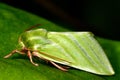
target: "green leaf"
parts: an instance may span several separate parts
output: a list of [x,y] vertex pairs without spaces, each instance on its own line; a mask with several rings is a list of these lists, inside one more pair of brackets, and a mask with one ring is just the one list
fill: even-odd
[[107,39],[98,38],[99,41],[106,53],[116,73],[114,76],[101,76],[97,75],[87,72],[79,70],[72,68],[70,68],[68,72],[64,72],[43,61],[38,61],[40,66],[37,67],[31,64],[26,56],[21,56],[23,55],[16,54],[8,59],[4,59],[3,57],[14,49],[16,49],[15,48],[17,44],[19,35],[23,32],[28,28],[36,24],[43,24],[39,27],[42,28],[44,28],[48,30],[59,31],[68,31],[68,29],[63,28],[43,18],[26,12],[6,5],[1,3],[0,4],[0,44],[0,80],[40,80],[116,80],[120,79],[120,68],[119,70],[120,64],[120,56],[119,54],[120,50],[120,46],[119,48],[120,43],[119,41],[105,40]]

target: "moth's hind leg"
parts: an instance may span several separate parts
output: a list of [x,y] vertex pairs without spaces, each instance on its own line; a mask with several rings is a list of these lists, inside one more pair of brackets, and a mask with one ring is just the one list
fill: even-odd
[[62,67],[55,63],[51,61],[49,61],[49,62],[59,69],[63,71],[69,71],[67,69]]
[[4,58],[8,58],[14,54],[16,53],[23,54],[25,54],[18,50],[13,50],[12,52],[5,56],[4,57]]
[[[44,58],[40,58],[44,60],[48,63],[49,61],[53,65],[59,69],[63,71],[69,71],[67,70],[68,67],[62,67],[52,61],[48,60]],[[38,57],[38,54],[36,52],[38,52],[38,51],[34,51],[34,52],[32,52],[32,55],[31,55],[31,53],[29,52],[30,55],[29,57],[32,64],[34,64],[34,62],[33,62],[31,57],[32,57],[32,55],[34,56],[37,56]],[[31,56],[31,57],[30,56]]]
[[27,54],[29,58],[31,63],[36,66],[38,66],[38,64],[34,62],[33,61],[31,52],[28,50]]

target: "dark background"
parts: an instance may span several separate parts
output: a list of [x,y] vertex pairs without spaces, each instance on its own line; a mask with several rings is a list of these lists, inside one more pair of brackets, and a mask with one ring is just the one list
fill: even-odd
[[2,2],[10,5],[14,7],[22,9],[29,12],[45,18],[54,22],[57,24],[75,31],[91,31],[96,35],[102,37],[108,38],[111,39],[120,40],[120,4],[119,5],[120,1],[118,0],[1,0],[0,2]]

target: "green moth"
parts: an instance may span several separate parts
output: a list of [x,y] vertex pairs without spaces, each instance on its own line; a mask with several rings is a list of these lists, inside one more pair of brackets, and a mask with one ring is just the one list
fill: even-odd
[[68,66],[78,69],[101,75],[112,75],[114,74],[114,70],[112,68],[108,59],[103,50],[97,41],[96,41],[91,32],[50,32],[45,29],[36,29],[34,30],[30,30],[25,32],[20,35],[19,39],[19,43],[17,49],[13,50],[10,54],[7,55],[3,58],[7,58],[11,56],[12,54],[17,53],[23,54],[27,54],[30,60],[30,62],[36,66],[38,66],[38,64],[33,61],[32,58],[34,56],[40,57],[39,58],[49,62],[55,66],[56,67],[64,71],[67,71],[67,69],[62,67],[63,66],[58,65],[57,63]]

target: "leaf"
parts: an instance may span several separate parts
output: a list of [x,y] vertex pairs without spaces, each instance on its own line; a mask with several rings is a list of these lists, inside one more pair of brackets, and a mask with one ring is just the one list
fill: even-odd
[[79,70],[72,68],[70,68],[68,72],[64,72],[57,69],[51,65],[43,61],[38,61],[40,66],[37,67],[31,64],[26,56],[24,56],[17,54],[13,56],[8,59],[4,59],[3,57],[15,48],[18,40],[19,35],[23,32],[28,28],[36,24],[43,24],[39,27],[42,28],[44,28],[48,30],[59,31],[67,31],[69,30],[61,27],[63,26],[59,26],[43,18],[29,13],[9,6],[2,3],[0,3],[0,42],[0,80],[40,80],[107,80],[113,80],[120,79],[120,68],[119,70],[120,64],[120,56],[119,54],[120,50],[120,46],[119,48],[120,43],[119,41],[115,41],[99,38],[98,39],[103,48],[107,54],[108,57],[116,73],[114,76],[101,76],[97,75],[87,72]]

